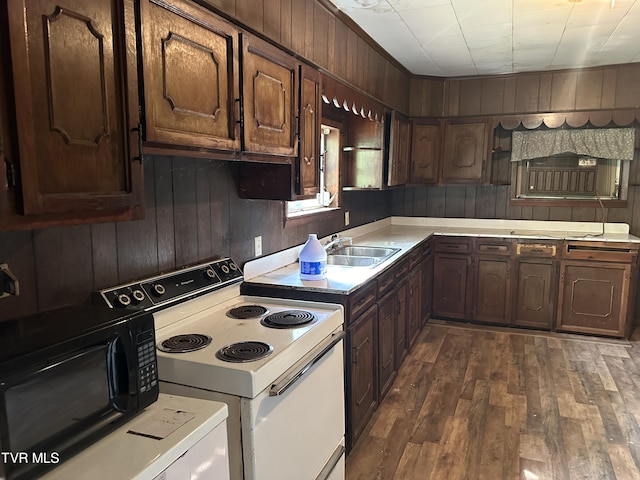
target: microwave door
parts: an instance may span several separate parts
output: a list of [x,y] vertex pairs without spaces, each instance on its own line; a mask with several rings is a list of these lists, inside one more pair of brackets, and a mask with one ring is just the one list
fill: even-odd
[[[34,371],[27,372],[5,389],[4,396],[9,440],[12,451],[27,451],[37,446],[41,439],[51,439],[55,437],[78,437],[69,433],[77,430],[87,434],[121,415],[114,407],[111,388],[107,380],[109,373],[109,350],[114,342],[88,348]],[[87,431],[87,423],[91,423],[91,427]]]

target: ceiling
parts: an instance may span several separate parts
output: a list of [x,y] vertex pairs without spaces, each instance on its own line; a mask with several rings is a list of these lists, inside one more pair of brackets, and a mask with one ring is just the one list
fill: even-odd
[[503,74],[530,71],[541,71],[640,62],[640,0],[330,0],[341,10],[350,17],[387,52],[414,74],[444,77]]

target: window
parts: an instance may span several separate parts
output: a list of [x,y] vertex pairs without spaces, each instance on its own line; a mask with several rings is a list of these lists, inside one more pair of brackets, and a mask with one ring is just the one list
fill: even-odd
[[315,198],[305,199],[286,202],[286,214],[288,218],[296,217],[331,210],[339,207],[339,193],[340,189],[339,176],[340,134],[340,129],[333,126],[323,124],[321,127],[321,136],[320,151],[321,149],[319,184],[319,192]]
[[629,164],[634,159],[635,133],[634,127],[624,129],[566,129],[523,131],[513,131],[511,157],[513,164],[513,196],[515,200],[546,200],[551,202],[596,200],[613,201],[626,200]]
[[622,166],[620,160],[602,159],[584,157],[574,154],[563,154],[558,156],[532,159],[519,162],[517,166],[516,189],[516,198],[579,199],[592,199],[596,198],[612,200],[620,200],[620,190]]

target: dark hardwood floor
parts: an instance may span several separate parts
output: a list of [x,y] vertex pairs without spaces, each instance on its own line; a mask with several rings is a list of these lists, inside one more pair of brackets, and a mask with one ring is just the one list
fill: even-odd
[[532,480],[597,479],[640,479],[640,336],[637,330],[629,341],[438,322],[429,322],[421,333],[413,350],[404,362],[392,387],[363,434],[347,457],[346,480],[401,479],[431,480],[518,479]]

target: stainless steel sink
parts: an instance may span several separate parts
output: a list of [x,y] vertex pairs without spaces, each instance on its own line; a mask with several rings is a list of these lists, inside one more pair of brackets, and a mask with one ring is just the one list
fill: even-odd
[[349,266],[369,267],[380,263],[381,259],[379,258],[364,256],[353,256],[332,254],[327,256],[327,264]]
[[333,254],[338,255],[365,257],[386,258],[401,250],[398,248],[375,247],[365,246],[344,246],[334,251]]
[[327,257],[327,263],[334,265],[370,267],[380,263],[399,251],[399,248],[374,247],[366,246],[343,246],[329,253]]

